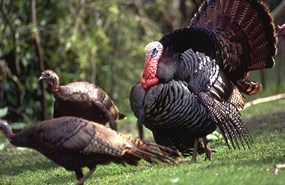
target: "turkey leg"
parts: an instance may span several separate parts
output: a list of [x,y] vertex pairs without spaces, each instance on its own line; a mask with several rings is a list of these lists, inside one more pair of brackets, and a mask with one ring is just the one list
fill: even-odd
[[191,163],[196,163],[197,155],[198,151],[199,139],[198,137],[196,140],[195,138],[194,144],[192,156]]
[[[95,166],[94,168],[90,169],[89,172],[82,177],[79,179],[81,180],[77,179],[79,180],[77,184],[78,185],[83,185],[85,180],[89,178],[94,172],[96,168]],[[76,174],[77,178],[78,178],[77,172]],[[82,175],[82,172],[81,173]]]
[[208,141],[205,136],[204,138],[203,136],[203,142],[204,146],[205,154],[206,155],[205,160],[207,159],[212,160],[212,153],[216,151],[215,150],[210,148],[208,145]]

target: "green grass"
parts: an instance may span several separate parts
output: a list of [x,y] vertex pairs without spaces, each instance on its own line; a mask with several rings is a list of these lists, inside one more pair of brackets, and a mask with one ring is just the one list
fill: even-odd
[[[204,155],[198,156],[198,162],[194,164],[190,164],[190,158],[181,158],[181,163],[174,165],[159,164],[151,165],[142,161],[138,167],[129,166],[125,167],[120,165],[112,164],[104,166],[99,165],[91,178],[87,180],[85,184],[108,185],[112,183],[122,185],[144,185],[148,184],[163,185],[173,184],[182,185],[186,184],[209,185],[213,184],[226,185],[236,184],[245,185],[272,185],[284,184],[285,169],[276,175],[273,173],[275,163],[285,163],[285,100],[281,100],[254,106],[242,111],[243,118],[248,125],[252,134],[254,140],[254,144],[251,150],[230,150],[222,143],[211,143],[210,145],[217,150],[213,157],[213,161],[204,161]],[[0,134],[0,148],[5,148],[0,151],[0,185],[40,185],[44,184],[57,185],[76,184],[76,179],[74,173],[65,170],[35,151],[27,149],[23,150],[17,150],[9,145],[3,146],[4,138]],[[268,82],[263,90],[256,96],[246,96],[246,102],[256,98],[271,95],[277,93],[276,82],[276,73],[268,69],[267,74]],[[136,118],[130,115],[127,120],[119,121],[119,127],[121,132],[129,134],[133,136],[137,136],[135,126]],[[251,74],[251,79],[261,82],[259,72],[256,72]],[[285,92],[285,83],[278,87],[280,92]],[[151,133],[146,130],[146,139],[152,140]],[[284,66],[280,66],[284,70]]]
[[[223,143],[214,143],[210,144],[218,151],[214,154],[212,161],[204,161],[204,155],[199,155],[197,164],[190,164],[190,158],[182,158],[180,164],[173,165],[159,164],[151,165],[142,161],[137,167],[112,164],[104,166],[99,165],[93,175],[86,181],[86,185],[90,184],[105,185],[113,183],[118,184],[132,184],[136,185],[151,184],[161,185],[170,184],[196,184],[202,185],[217,184],[221,185],[226,184],[242,184],[253,185],[258,184],[262,185],[273,184],[284,184],[284,180],[285,170],[275,175],[273,171],[275,163],[285,163],[285,109],[285,100],[281,100],[273,102],[257,105],[242,111],[243,118],[249,126],[253,136],[254,144],[251,150],[229,150]],[[53,163],[37,152],[32,150],[16,150],[11,147],[6,147],[0,153],[0,184],[6,185],[39,184],[76,184],[75,176],[73,172],[69,172]]]

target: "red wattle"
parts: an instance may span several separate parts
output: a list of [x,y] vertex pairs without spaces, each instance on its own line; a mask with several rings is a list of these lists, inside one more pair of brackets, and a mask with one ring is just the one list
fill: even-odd
[[156,59],[150,58],[146,61],[145,68],[142,79],[141,80],[142,85],[144,89],[147,89],[159,83],[159,79],[155,76],[156,74],[158,63],[158,61]]
[[148,79],[142,78],[141,81],[143,88],[146,89],[146,90],[155,85],[158,84],[159,80],[159,79],[155,77],[156,78]]

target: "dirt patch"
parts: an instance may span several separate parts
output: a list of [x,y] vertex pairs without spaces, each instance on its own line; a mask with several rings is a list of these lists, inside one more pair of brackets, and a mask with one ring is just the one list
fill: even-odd
[[249,128],[250,129],[258,129],[265,130],[263,129],[272,130],[277,130],[275,131],[281,130],[279,131],[285,130],[285,112],[278,112],[262,117],[256,117],[245,121]]

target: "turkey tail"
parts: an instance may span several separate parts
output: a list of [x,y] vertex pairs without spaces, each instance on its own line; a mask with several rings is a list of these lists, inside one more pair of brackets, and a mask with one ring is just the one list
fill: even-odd
[[129,142],[133,144],[135,147],[130,148],[127,153],[137,157],[141,159],[145,160],[151,163],[158,161],[161,161],[167,163],[176,163],[176,161],[175,159],[181,155],[175,150],[164,146],[163,146],[152,143],[150,143],[122,134],[120,134],[121,137],[125,139]]
[[[200,7],[198,12],[191,21],[191,27],[199,27],[210,31],[212,30],[216,35],[218,42],[217,48],[218,48],[216,59],[221,62],[225,70],[229,73],[233,81],[244,79],[249,71],[273,67],[274,63],[274,59],[272,57],[277,53],[277,38],[275,25],[269,9],[265,2],[260,0],[205,0],[203,4]],[[256,91],[250,91],[251,94]],[[247,91],[242,91],[247,94]],[[247,88],[241,88],[242,90]]]
[[216,101],[211,97],[208,95],[204,93],[199,93],[199,95],[203,101],[202,101],[204,104],[208,109],[212,116],[212,118],[215,123],[219,128],[229,148],[238,149],[242,148],[246,149],[250,149],[251,146],[253,141],[248,129],[244,122],[242,121],[240,113],[234,105],[228,102],[222,102]]
[[254,81],[249,81],[245,79],[241,80],[238,80],[236,84],[241,91],[247,93],[245,94],[251,95],[255,94],[260,91],[261,91],[262,87],[263,86],[259,83]]

